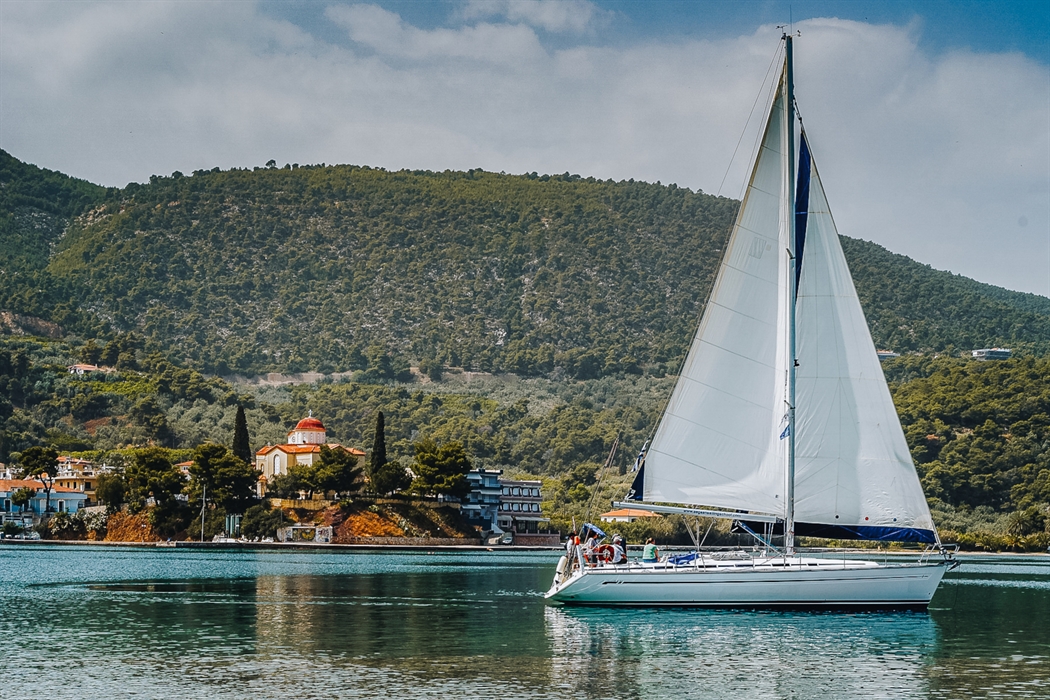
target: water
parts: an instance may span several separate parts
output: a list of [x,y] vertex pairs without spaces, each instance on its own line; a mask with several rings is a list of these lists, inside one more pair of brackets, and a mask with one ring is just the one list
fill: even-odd
[[1050,697],[1050,557],[966,557],[962,568],[947,575],[928,613],[837,613],[551,608],[540,599],[552,576],[557,553],[478,552],[473,554],[270,552],[235,552],[0,545],[0,698],[328,698],[332,697],[443,698],[969,698]]

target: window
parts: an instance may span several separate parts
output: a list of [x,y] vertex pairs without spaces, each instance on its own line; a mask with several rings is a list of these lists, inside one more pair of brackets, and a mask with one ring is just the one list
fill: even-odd
[[520,504],[518,503],[514,503],[513,506],[513,510],[516,511],[520,511]]
[[522,495],[521,494],[521,489],[517,487],[516,486],[513,490],[513,495],[518,496]]

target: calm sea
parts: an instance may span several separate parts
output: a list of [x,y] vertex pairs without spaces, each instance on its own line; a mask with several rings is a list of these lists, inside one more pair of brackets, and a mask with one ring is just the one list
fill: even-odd
[[403,698],[954,698],[1050,697],[1050,557],[966,557],[962,568],[947,575],[928,613],[818,613],[681,610],[583,610],[547,607],[540,598],[553,574],[557,553],[480,552],[475,554],[268,552],[257,553],[0,545],[0,698],[296,698],[371,697]]

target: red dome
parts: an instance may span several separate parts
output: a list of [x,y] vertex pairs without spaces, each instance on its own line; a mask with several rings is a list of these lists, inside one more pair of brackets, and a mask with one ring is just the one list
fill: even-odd
[[325,427],[319,419],[312,417],[307,417],[298,422],[295,428],[296,431],[304,430],[321,431],[325,431]]

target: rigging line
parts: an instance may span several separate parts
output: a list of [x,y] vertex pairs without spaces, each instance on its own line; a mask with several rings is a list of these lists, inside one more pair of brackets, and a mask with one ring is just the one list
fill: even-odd
[[[756,135],[752,150],[748,162],[757,164],[758,154],[764,139],[765,129],[760,129]],[[770,82],[766,97],[765,104],[772,105],[776,98],[780,85],[779,81],[774,80]],[[745,178],[741,183],[740,189],[737,196],[742,201],[750,184],[749,178]]]
[[730,171],[735,160],[741,144],[756,109],[763,96],[769,94],[769,89],[765,88],[768,77],[783,49],[778,47],[769,66],[768,67],[760,88],[738,140],[735,148],[715,196],[720,196],[724,185]]
[[585,521],[591,522],[591,511],[600,489],[602,481],[606,472],[614,460],[619,446],[621,431],[618,431],[613,443],[608,457],[599,474],[590,500],[585,515]]

